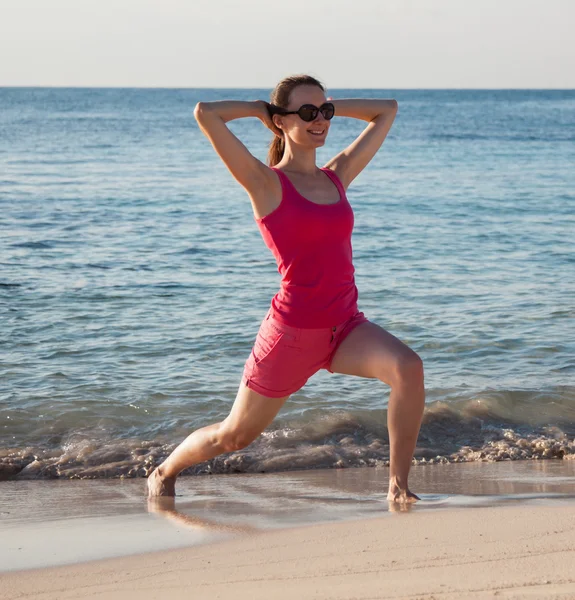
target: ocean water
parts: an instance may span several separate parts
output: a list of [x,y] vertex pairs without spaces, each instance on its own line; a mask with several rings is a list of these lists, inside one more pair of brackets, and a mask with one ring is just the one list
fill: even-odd
[[[247,196],[225,168],[193,120],[193,107],[198,100],[267,98],[269,90],[20,89],[0,88],[0,478],[142,477],[193,429],[225,418],[232,404],[258,327],[280,282],[275,263],[259,235]],[[427,408],[414,461],[429,463],[575,457],[575,91],[329,90],[332,97],[395,97],[401,109],[383,148],[347,192],[356,217],[353,243],[360,311],[420,353],[425,365]],[[388,464],[389,450],[385,416],[389,390],[382,382],[320,372],[289,400],[269,429],[248,448],[193,467],[189,473],[256,472]],[[336,117],[317,162],[323,163],[352,141],[365,124]],[[254,118],[229,124],[254,154],[264,160],[271,134]]]

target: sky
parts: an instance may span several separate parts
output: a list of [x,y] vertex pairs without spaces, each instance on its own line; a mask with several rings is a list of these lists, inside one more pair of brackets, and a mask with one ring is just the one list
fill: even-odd
[[330,88],[370,88],[393,89],[418,88],[575,88],[575,0],[152,0],[0,0],[0,86],[176,87],[271,88],[286,75],[306,72],[319,78]]

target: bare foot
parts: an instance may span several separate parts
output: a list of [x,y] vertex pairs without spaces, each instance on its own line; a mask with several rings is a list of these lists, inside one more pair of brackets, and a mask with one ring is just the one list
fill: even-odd
[[387,499],[390,503],[401,504],[411,504],[421,499],[413,493],[406,487],[403,488],[394,483],[390,483]]
[[148,497],[152,498],[160,496],[175,497],[175,478],[162,477],[157,467],[148,477],[147,481]]

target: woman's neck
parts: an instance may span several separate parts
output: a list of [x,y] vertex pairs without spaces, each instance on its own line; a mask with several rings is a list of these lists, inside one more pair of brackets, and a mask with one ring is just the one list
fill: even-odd
[[299,148],[295,149],[288,145],[280,162],[275,167],[280,169],[302,174],[313,175],[317,173],[316,158],[316,149]]

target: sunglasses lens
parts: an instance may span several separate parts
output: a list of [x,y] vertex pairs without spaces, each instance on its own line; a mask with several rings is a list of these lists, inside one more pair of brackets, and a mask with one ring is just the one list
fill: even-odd
[[322,106],[320,110],[321,110],[322,114],[326,120],[330,120],[333,118],[335,110],[334,109],[334,105],[330,103],[327,103]]
[[311,105],[304,105],[299,109],[298,113],[300,117],[303,121],[310,122],[314,120],[317,116],[318,112],[317,108]]

